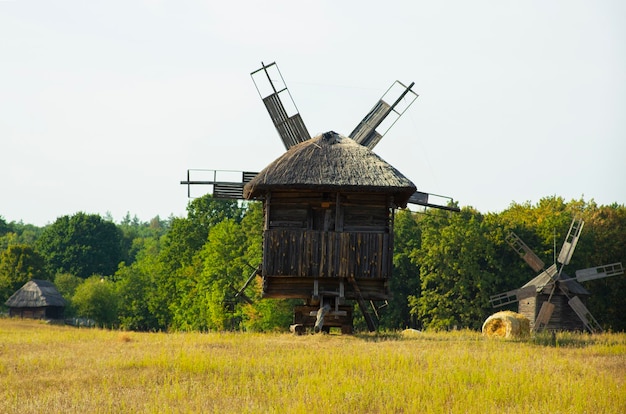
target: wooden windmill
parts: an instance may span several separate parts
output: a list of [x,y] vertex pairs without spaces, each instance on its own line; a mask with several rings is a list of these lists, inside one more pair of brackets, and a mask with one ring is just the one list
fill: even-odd
[[[311,138],[275,62],[252,72],[251,76],[287,151],[259,173],[241,172],[237,180],[222,179],[223,172],[212,170],[188,170],[185,185],[212,185],[214,198],[261,200],[264,206],[263,263],[237,294],[241,295],[250,281],[259,273],[263,279],[263,298],[302,298],[306,303],[294,309],[294,324],[300,328],[313,327],[326,330],[334,326],[347,333],[352,331],[352,306],[347,301],[356,300],[370,330],[376,330],[376,323],[371,313],[377,310],[376,302],[385,302],[389,297],[389,279],[391,275],[393,250],[393,221],[395,210],[411,203],[427,207],[459,211],[450,198],[419,192],[411,181],[373,152],[373,148],[395,122],[418,96],[411,89],[396,81],[348,137],[331,131]],[[207,171],[210,179],[194,180],[190,175]],[[447,204],[431,202],[433,196],[448,200]]]
[[585,306],[580,298],[590,294],[579,282],[594,280],[624,274],[621,262],[575,271],[575,278],[568,277],[563,271],[563,267],[569,264],[584,225],[582,219],[575,218],[572,222],[556,262],[547,268],[542,260],[512,231],[505,240],[535,272],[540,272],[537,276],[518,289],[491,296],[490,301],[493,307],[499,307],[518,302],[518,312],[529,319],[534,331],[539,331],[544,329],[555,330],[587,330],[592,333],[602,332],[601,326]]

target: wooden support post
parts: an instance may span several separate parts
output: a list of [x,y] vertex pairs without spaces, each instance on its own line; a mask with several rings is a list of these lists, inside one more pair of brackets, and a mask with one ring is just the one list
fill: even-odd
[[355,292],[357,302],[360,308],[370,332],[374,332],[376,329],[375,323],[373,319],[367,309],[367,306],[356,281],[353,275],[348,276],[348,280],[352,286]]
[[324,318],[326,314],[330,311],[330,304],[326,304],[318,310],[316,322],[314,327],[314,331],[317,333],[321,331],[323,327],[324,323]]

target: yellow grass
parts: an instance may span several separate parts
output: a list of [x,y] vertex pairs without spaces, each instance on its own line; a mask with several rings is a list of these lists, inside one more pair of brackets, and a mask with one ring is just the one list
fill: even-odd
[[626,413],[626,334],[581,335],[559,334],[556,346],[550,346],[551,338],[536,338],[525,341],[489,340],[477,332],[429,333],[342,336],[338,335],[245,334],[241,333],[183,334],[118,332],[47,325],[33,321],[0,319],[0,413],[80,412],[85,413],[198,413],[202,412],[241,413],[363,413]]

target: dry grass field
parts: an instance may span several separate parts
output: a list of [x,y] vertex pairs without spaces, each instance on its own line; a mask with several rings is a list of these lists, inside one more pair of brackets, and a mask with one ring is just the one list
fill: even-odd
[[7,413],[184,413],[216,412],[225,413],[558,413],[626,413],[626,334],[578,335],[559,333],[556,344],[552,344],[549,336],[517,341],[487,339],[475,332],[356,335],[352,336],[230,333],[139,333],[53,326],[35,321],[0,319],[0,413]]

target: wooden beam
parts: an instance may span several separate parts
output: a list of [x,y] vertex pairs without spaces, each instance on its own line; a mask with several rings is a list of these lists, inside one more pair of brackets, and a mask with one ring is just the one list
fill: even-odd
[[348,276],[348,280],[352,286],[356,294],[356,299],[360,309],[363,315],[367,325],[370,332],[375,332],[376,328],[374,321],[367,309],[367,306],[361,294],[360,288],[359,288],[353,275]]

